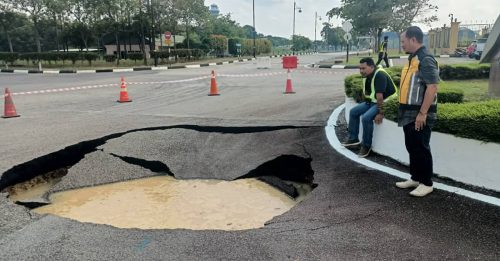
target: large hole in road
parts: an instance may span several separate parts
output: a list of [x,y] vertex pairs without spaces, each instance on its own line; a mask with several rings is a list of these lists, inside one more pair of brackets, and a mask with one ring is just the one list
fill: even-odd
[[[300,132],[303,127],[284,126],[280,127],[204,127],[187,125],[134,130],[80,143],[20,165],[4,173],[0,181],[0,190],[9,193],[9,198],[16,203],[27,207],[40,214],[51,214],[84,222],[109,225],[121,228],[162,229],[175,229],[180,228],[198,230],[210,229],[221,230],[239,230],[263,227],[267,221],[286,212],[303,200],[314,187],[311,163],[312,159],[308,153],[282,154],[262,163],[244,174],[229,180],[216,179],[184,178],[164,162],[156,160],[148,160],[130,156],[121,156],[99,147],[114,139],[136,132],[161,131],[181,129],[210,134],[210,140],[217,141],[217,135],[236,135],[243,134],[259,136],[273,132],[288,131]],[[146,169],[155,174],[151,177],[142,178],[68,190],[52,193],[51,189],[63,179],[70,169],[91,153],[99,153],[104,154],[125,164]]]

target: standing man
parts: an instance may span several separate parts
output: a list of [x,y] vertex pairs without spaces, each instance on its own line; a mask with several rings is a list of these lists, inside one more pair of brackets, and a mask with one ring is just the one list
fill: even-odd
[[433,191],[433,183],[431,179],[433,172],[433,162],[429,142],[430,144],[431,129],[435,124],[437,117],[437,91],[439,79],[439,71],[437,62],[422,44],[423,42],[423,32],[419,27],[411,26],[405,32],[401,34],[401,41],[403,50],[409,54],[409,61],[402,70],[401,79],[399,100],[398,125],[403,127],[405,139],[406,148],[409,154],[411,179],[403,182],[397,182],[396,186],[400,188],[415,188],[409,195],[420,197],[425,196]]
[[386,65],[386,68],[389,68],[388,53],[387,54],[388,42],[388,36],[384,36],[384,41],[380,44],[379,49],[379,55],[378,60],[376,64],[378,66],[381,62],[383,59]]
[[[349,127],[348,125],[349,139],[341,144],[346,147],[355,146],[361,143],[361,148],[358,155],[360,157],[364,157],[368,156],[371,150],[373,131],[373,122],[380,124],[384,117],[384,101],[392,97],[397,97],[397,88],[389,75],[381,66],[376,67],[372,58],[364,58],[360,60],[360,73],[363,77],[363,93],[366,101],[359,104],[350,110],[349,117]],[[363,138],[361,142],[358,138],[359,132],[360,116],[363,127]]]

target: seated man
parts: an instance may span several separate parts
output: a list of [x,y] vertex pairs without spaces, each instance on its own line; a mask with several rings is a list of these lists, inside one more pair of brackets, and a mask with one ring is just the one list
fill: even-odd
[[[373,121],[378,124],[382,122],[384,115],[383,104],[386,99],[397,96],[397,88],[389,74],[380,66],[376,67],[372,58],[364,58],[360,60],[360,73],[363,77],[363,93],[366,101],[359,104],[350,110],[349,117],[349,124],[348,126],[349,136],[348,140],[342,143],[343,146],[348,147],[361,144],[361,148],[358,155],[360,157],[364,157],[368,156],[371,150],[373,131]],[[363,126],[363,136],[361,143],[358,138],[359,132],[360,116]]]

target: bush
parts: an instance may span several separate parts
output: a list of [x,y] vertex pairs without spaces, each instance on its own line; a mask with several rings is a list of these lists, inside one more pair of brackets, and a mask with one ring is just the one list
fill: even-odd
[[[141,53],[129,53],[128,56],[129,59],[134,60],[134,62],[137,62],[137,60],[141,60],[144,59],[144,55]],[[155,58],[154,56],[153,58]]]
[[361,75],[357,74],[355,75],[351,75],[345,78],[344,82],[345,88],[345,92],[347,96],[353,98],[356,102],[360,102],[364,100],[362,88],[362,79]]
[[385,118],[395,122],[399,121],[398,120],[398,116],[399,100],[397,99],[389,99],[384,105],[384,116]]
[[440,88],[438,89],[437,98],[439,103],[463,103],[464,98],[464,94],[463,90],[455,88],[451,88],[449,87],[447,88]]
[[[362,87],[362,79],[361,75],[357,74],[355,75],[351,75],[345,78],[345,92],[347,96],[353,98],[356,102],[360,102],[364,100],[364,97]],[[441,103],[462,103],[464,98],[464,93],[462,90],[455,88],[438,88],[438,101]],[[400,77],[396,76],[391,76],[396,85],[399,86]],[[393,75],[393,72],[389,71],[387,72],[391,75]]]
[[238,51],[238,47],[235,45],[240,44],[241,44],[241,39],[239,38],[231,38],[229,39],[228,40],[228,51],[230,54],[235,56],[239,54]]
[[117,58],[115,55],[104,55],[104,60],[107,62],[115,62]]
[[[490,65],[486,64],[476,64],[472,63],[472,64],[443,65],[440,65],[440,78],[443,80],[451,80],[474,79],[485,79],[489,78]],[[397,77],[398,85],[401,77],[402,66],[395,66],[385,69],[394,77],[395,83]]]
[[0,60],[1,60],[7,63],[11,63],[11,64],[17,60],[18,58],[19,60],[19,53],[12,53],[0,52]]
[[446,104],[438,105],[438,122],[434,129],[435,130],[440,132],[452,134],[456,136],[491,142],[500,143],[500,100],[489,100],[491,101],[464,103],[465,104]]
[[[438,120],[436,126],[432,129],[439,132],[451,134],[460,137],[474,139],[483,141],[500,143],[500,100],[491,100],[489,101],[464,103],[460,104],[454,103],[438,104]],[[394,99],[387,102],[384,107],[385,113],[384,115],[386,119],[397,122],[398,114],[398,110],[399,102]]]
[[83,53],[83,58],[88,61],[90,67],[92,65],[92,61],[94,61],[98,59],[99,57],[100,56],[96,53],[95,53],[85,52],[87,53]]
[[190,51],[192,57],[198,59],[205,55],[205,51],[201,49],[171,49],[170,53],[167,51],[151,52],[151,57],[153,58],[157,57],[158,58],[168,58],[171,56],[175,57],[176,55],[179,57],[183,58],[188,57]]
[[440,76],[442,80],[448,80],[452,79],[456,80],[467,79],[479,79],[488,78],[490,70],[490,65],[476,64],[465,64],[461,65],[440,65]]
[[64,57],[63,60],[71,60],[73,65],[75,64],[77,60],[81,60],[83,56],[82,55],[80,52],[64,52],[60,54],[62,55],[60,56]]
[[19,55],[19,58],[22,60],[24,60],[28,62],[29,64],[29,61],[37,61],[39,59],[40,55],[37,53],[23,53]]

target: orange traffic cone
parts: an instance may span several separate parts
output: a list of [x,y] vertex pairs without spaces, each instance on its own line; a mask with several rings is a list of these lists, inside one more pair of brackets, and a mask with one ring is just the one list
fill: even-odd
[[285,94],[293,94],[295,93],[292,88],[291,73],[290,69],[288,69],[287,76],[286,89],[284,93]]
[[127,87],[123,76],[122,78],[121,76],[120,98],[117,102],[123,103],[127,102],[131,102],[133,100],[130,100],[128,96]]
[[216,78],[214,70],[212,70],[211,77],[211,83],[209,96],[216,96],[221,95],[218,92],[217,84],[216,82]]
[[1,117],[3,118],[8,118],[17,117],[21,116],[17,114],[16,111],[12,98],[9,88],[5,88],[5,93],[4,98],[5,96],[4,109],[4,115]]

